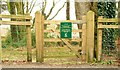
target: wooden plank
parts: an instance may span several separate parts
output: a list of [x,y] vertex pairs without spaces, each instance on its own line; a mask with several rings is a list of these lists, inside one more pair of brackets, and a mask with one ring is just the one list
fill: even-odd
[[[59,38],[47,38],[43,40],[46,42],[61,42],[61,39]],[[76,38],[74,38],[70,40],[68,39],[65,40],[67,41],[71,42],[69,41],[74,41],[79,42],[83,40],[79,38],[80,39]]]
[[[62,50],[63,51],[64,49],[66,53],[68,49],[69,50],[67,47],[44,47],[44,51],[48,51],[52,52],[50,51],[58,52],[58,50]],[[79,48],[81,51],[82,48],[77,46],[73,46],[72,49],[76,51],[78,51]]]
[[[82,32],[82,29],[77,30],[73,29],[72,32]],[[44,30],[44,32],[53,32],[52,30]],[[54,32],[60,32],[60,30],[55,30]]]
[[43,24],[60,24],[62,22],[72,22],[74,24],[81,24],[85,22],[81,20],[45,20],[45,23]]
[[30,26],[26,26],[27,36],[27,60],[28,62],[32,62],[32,47],[31,34],[31,30]]
[[118,18],[100,18],[99,16],[98,21],[99,22],[118,22]]
[[8,18],[21,19],[32,19],[32,17],[28,15],[6,15],[0,14],[0,18]]
[[71,58],[76,56],[74,55],[70,55],[66,56],[44,56],[44,58]]
[[31,23],[27,21],[0,21],[0,24],[3,25],[31,25]]
[[[97,56],[97,60],[100,61],[101,60],[102,50],[102,29],[96,29],[98,30],[97,33],[97,48],[96,52]],[[97,24],[101,26],[102,24],[103,23],[99,23]],[[102,18],[102,17],[101,16],[101,18]]]
[[118,28],[119,28],[119,25],[98,25],[98,28],[115,28],[113,29]]
[[36,38],[36,62],[41,62],[41,64],[44,60],[44,59],[43,56],[44,58],[43,54],[44,48],[43,50],[44,44],[44,38],[43,40],[44,36],[44,20],[41,13],[38,11],[35,13],[35,24]]
[[[86,54],[85,56],[86,52],[86,23],[83,23],[82,28],[82,60],[84,60],[85,62],[86,58]],[[83,16],[82,19],[84,21],[86,21],[86,16]],[[87,56],[88,56],[88,55],[87,54]]]
[[89,11],[87,14],[87,31],[86,29],[87,33],[87,44],[86,44],[88,52],[88,58],[90,58],[86,60],[92,62],[93,62],[94,54],[94,12],[93,11]]

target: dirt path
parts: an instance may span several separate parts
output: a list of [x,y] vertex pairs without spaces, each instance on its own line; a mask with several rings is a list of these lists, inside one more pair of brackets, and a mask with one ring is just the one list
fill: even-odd
[[3,65],[2,63],[2,68],[118,68],[118,66],[112,65],[107,65],[93,64],[53,64],[39,63],[20,63],[18,64],[14,63],[12,64],[8,63],[4,63]]

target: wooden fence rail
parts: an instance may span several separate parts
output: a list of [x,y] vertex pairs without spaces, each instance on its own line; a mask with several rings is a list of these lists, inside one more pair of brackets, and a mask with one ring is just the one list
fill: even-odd
[[[32,17],[28,15],[1,15],[0,13],[0,18],[3,18],[14,19],[14,22],[13,20],[9,21],[4,21],[0,20],[0,25],[13,25],[22,26],[20,25],[25,26],[26,26],[26,28],[27,36],[26,34],[27,40],[27,60],[28,62],[32,62],[32,51],[31,46],[32,48],[31,39],[31,24],[30,19],[31,21]],[[1,49],[2,47],[1,42],[0,44]],[[0,43],[1,41],[1,36],[0,38]],[[0,35],[1,35],[1,34],[0,33]],[[0,51],[0,53],[1,53],[1,52]]]
[[22,15],[4,15],[0,14],[0,18],[5,18],[18,19],[24,19],[31,20],[32,18],[32,17],[28,15],[30,14]]
[[98,19],[98,24],[97,28],[98,26],[97,31],[97,51],[96,52],[97,56],[97,60],[100,61],[101,60],[102,50],[102,29],[105,28],[111,28],[116,29],[120,27],[117,25],[103,25],[104,22],[113,22],[117,23],[118,22],[118,18],[103,18],[101,15]]

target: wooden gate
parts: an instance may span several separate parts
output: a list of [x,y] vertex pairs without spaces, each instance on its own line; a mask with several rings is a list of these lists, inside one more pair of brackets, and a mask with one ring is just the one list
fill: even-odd
[[[88,15],[83,16],[82,20],[44,20],[44,16],[39,12],[37,11],[35,15],[35,23],[36,39],[36,62],[43,62],[44,60],[44,58],[53,57],[70,57],[68,56],[46,56],[45,54],[45,50],[47,49],[51,49],[51,47],[44,47],[45,42],[64,42],[66,45],[66,47],[55,47],[57,51],[58,48],[64,48],[62,49],[68,48],[72,53],[73,51],[74,55],[80,58],[80,56],[83,60],[87,61],[91,61],[91,62],[93,61],[94,49],[94,12],[90,11],[86,14]],[[44,27],[45,25],[54,24],[58,26],[59,27],[61,22],[72,22],[72,24],[78,24],[82,26],[82,28],[80,29],[74,30],[76,29],[72,29],[72,33],[73,32],[81,33],[81,37],[80,38],[64,39],[60,38],[60,29],[56,30],[50,29],[51,30],[46,30]],[[55,32],[53,33],[57,34],[58,38],[51,38],[47,39],[46,37],[44,40],[44,33],[46,33],[46,32],[50,33],[51,32]],[[69,43],[73,41],[78,42],[78,43],[82,42],[82,45],[77,47],[72,46],[72,45]],[[77,50],[81,50],[81,52],[77,52],[79,51]],[[81,53],[81,56],[80,54]]]

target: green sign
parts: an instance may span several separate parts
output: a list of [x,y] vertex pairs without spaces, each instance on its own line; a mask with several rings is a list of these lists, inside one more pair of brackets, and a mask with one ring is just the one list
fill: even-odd
[[60,27],[60,37],[63,38],[72,38],[72,23],[70,22],[61,22]]

